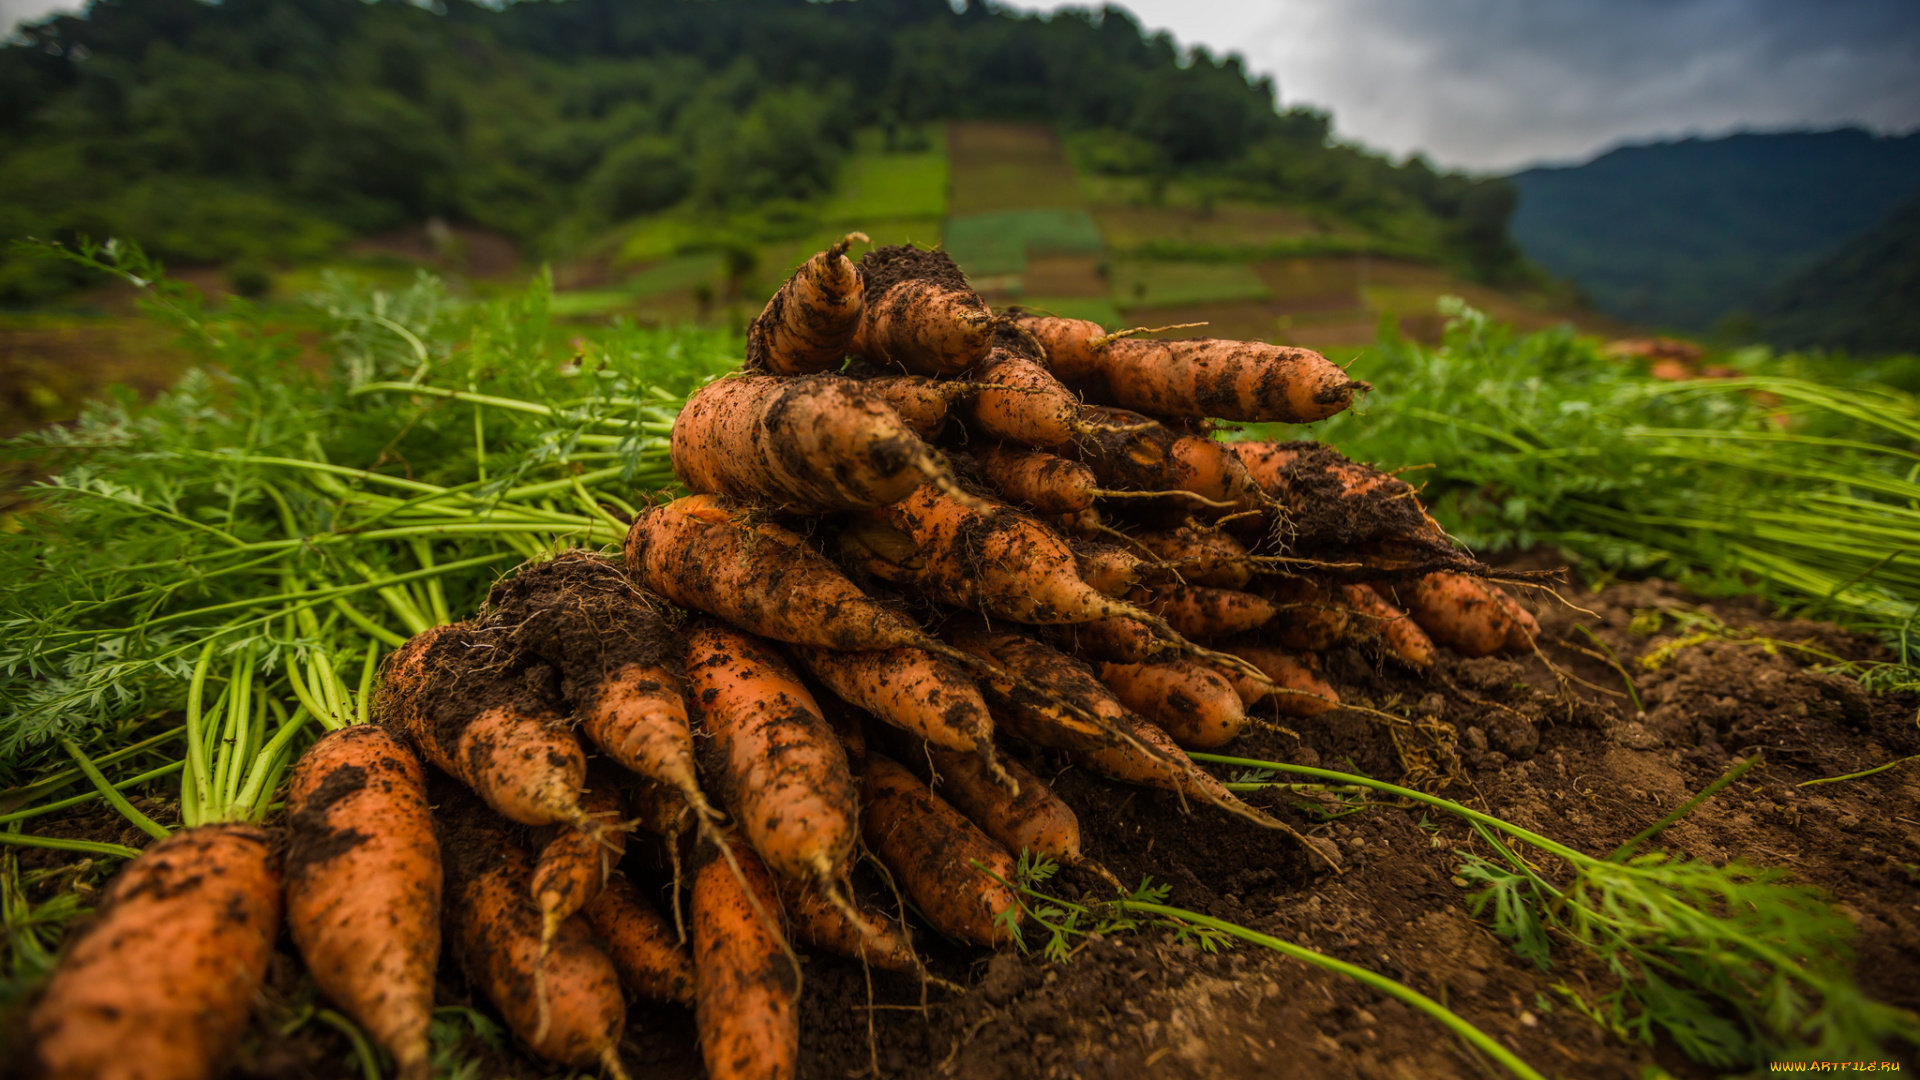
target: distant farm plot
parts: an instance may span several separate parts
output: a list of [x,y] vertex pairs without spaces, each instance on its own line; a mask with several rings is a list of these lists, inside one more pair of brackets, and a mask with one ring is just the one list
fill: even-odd
[[824,221],[862,228],[885,221],[939,219],[948,213],[950,166],[944,134],[938,125],[924,139],[927,149],[902,152],[885,150],[877,132],[863,132],[857,142],[857,151],[844,165],[840,185],[822,211]]
[[1092,217],[1080,209],[1029,209],[953,216],[946,225],[945,249],[971,278],[982,278],[1025,274],[1030,254],[1093,255],[1102,251],[1102,238]]
[[1264,301],[1272,298],[1273,290],[1248,265],[1224,262],[1116,260],[1111,265],[1110,276],[1113,294],[1121,304],[1130,308],[1155,308],[1186,305],[1243,301]]
[[976,121],[955,121],[948,126],[948,147],[952,170],[951,214],[962,215],[1042,208],[1080,208],[1085,202],[1074,172],[1053,129],[1045,125]]
[[1172,206],[1098,205],[1092,211],[1110,246],[1117,251],[1183,246],[1220,249],[1261,249],[1292,244],[1331,246],[1366,243],[1367,236],[1355,228],[1324,224],[1291,208],[1224,202],[1212,208],[1184,208]]

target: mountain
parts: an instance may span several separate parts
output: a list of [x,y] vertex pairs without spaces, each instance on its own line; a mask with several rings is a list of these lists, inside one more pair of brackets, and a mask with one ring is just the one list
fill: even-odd
[[1886,219],[1846,242],[1773,291],[1757,306],[1756,328],[1760,337],[1787,348],[1838,347],[1856,354],[1869,355],[1905,352],[1920,354],[1920,195],[1902,202]]
[[1767,295],[1847,239],[1876,225],[1903,199],[1920,191],[1920,133],[1891,138],[1849,128],[1832,131],[1741,135],[1622,147],[1577,167],[1531,169],[1509,177],[1522,196],[1509,228],[1525,254],[1556,275],[1574,280],[1597,307],[1636,323],[1703,331],[1733,311],[1756,312]]

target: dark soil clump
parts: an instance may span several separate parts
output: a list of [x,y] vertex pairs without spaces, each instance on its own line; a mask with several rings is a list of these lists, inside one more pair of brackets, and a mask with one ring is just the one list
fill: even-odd
[[867,304],[876,305],[888,290],[901,282],[916,281],[956,291],[973,299],[978,306],[984,306],[962,272],[944,251],[917,248],[909,244],[882,246],[869,251],[857,264],[863,277]]

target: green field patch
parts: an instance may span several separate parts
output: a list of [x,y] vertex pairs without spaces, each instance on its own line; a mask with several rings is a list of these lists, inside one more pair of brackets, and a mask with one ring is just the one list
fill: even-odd
[[1091,215],[1083,210],[1051,209],[1030,209],[956,216],[948,220],[945,235],[945,249],[971,278],[1023,273],[1030,250],[1069,254],[1099,253],[1103,246],[1100,232]]
[[822,210],[823,219],[865,230],[865,223],[899,219],[941,218],[948,212],[949,162],[942,133],[936,132],[927,149],[911,152],[890,152],[877,146],[869,148],[870,139],[861,139],[861,148],[845,164],[838,188]]
[[965,215],[1032,208],[1078,208],[1085,202],[1076,174],[1051,126],[987,121],[956,121],[948,126],[948,145],[952,166],[952,214]]
[[623,289],[629,296],[638,299],[686,289],[693,289],[704,283],[716,284],[724,275],[723,259],[718,253],[704,252],[678,256],[649,266],[627,280]]
[[1250,266],[1235,263],[1117,260],[1111,264],[1110,275],[1114,296],[1129,307],[1149,308],[1240,301],[1264,301],[1273,298],[1272,290]]

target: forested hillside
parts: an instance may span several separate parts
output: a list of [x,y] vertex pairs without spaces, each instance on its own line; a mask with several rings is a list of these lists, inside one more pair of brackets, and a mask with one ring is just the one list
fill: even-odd
[[1816,133],[1742,134],[1715,140],[1694,139],[1617,149],[1579,167],[1533,169],[1510,177],[1522,194],[1511,228],[1525,254],[1557,275],[1574,280],[1598,307],[1627,320],[1694,331],[1706,331],[1731,313],[1755,314],[1765,304],[1765,295],[1849,238],[1875,226],[1904,198],[1920,191],[1920,134],[1888,138],[1849,129]]
[[[943,0],[558,0],[491,8],[457,0],[436,12],[395,0],[96,0],[85,17],[63,16],[21,30],[19,43],[0,49],[0,236],[129,236],[175,262],[247,266],[319,258],[354,236],[439,219],[506,233],[537,256],[645,213],[677,206],[714,224],[697,243],[724,248],[728,233],[805,232],[862,129],[880,131],[889,146],[922,138],[925,120],[979,118],[1047,121],[1069,136],[1093,172],[1205,188],[1208,198],[1267,200],[1310,208],[1401,241],[1400,248],[1490,280],[1519,272],[1505,226],[1515,198],[1509,184],[1436,173],[1419,159],[1402,165],[1330,141],[1326,113],[1276,109],[1272,83],[1249,76],[1236,58],[1184,53],[1116,10],[1029,17],[973,5],[958,14]],[[57,264],[9,254],[0,266],[0,301],[18,303],[54,294],[75,283]]]
[[1753,330],[1766,339],[1788,347],[1839,347],[1857,354],[1920,353],[1920,195],[1900,204],[1887,218],[1842,245],[1766,297],[1759,306]]

